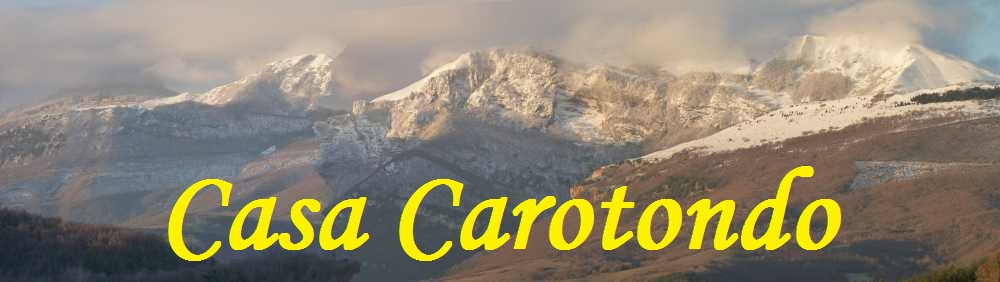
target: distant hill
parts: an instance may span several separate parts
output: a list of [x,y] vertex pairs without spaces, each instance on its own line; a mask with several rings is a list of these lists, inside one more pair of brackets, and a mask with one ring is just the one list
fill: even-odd
[[183,261],[173,254],[167,242],[159,237],[133,230],[65,222],[58,219],[40,217],[20,211],[0,208],[0,241],[3,245],[0,255],[0,281],[278,281],[347,281],[360,269],[358,264],[329,256],[308,256],[270,257],[224,263],[213,261],[194,263]]

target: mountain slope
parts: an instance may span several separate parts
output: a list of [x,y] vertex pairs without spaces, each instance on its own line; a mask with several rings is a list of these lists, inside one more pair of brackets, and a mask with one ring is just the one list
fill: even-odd
[[[997,155],[989,150],[996,139],[988,128],[994,128],[1000,114],[1000,103],[993,99],[925,104],[912,102],[918,95],[996,85],[997,76],[963,61],[915,45],[902,51],[871,50],[815,37],[805,37],[754,73],[746,87],[762,104],[771,101],[776,110],[737,124],[710,136],[673,146],[642,158],[602,168],[570,190],[573,196],[597,203],[610,197],[608,187],[628,186],[638,208],[657,198],[675,198],[687,204],[695,198],[732,199],[750,206],[773,193],[773,183],[762,183],[766,179],[778,180],[791,166],[814,165],[820,170],[833,170],[816,181],[804,179],[805,186],[821,184],[818,190],[802,191],[797,200],[831,197],[849,206],[856,222],[833,250],[817,256],[792,250],[780,253],[689,251],[682,248],[688,238],[680,238],[667,250],[648,252],[627,246],[612,252],[601,251],[600,240],[592,236],[582,248],[571,253],[555,252],[543,247],[514,252],[506,246],[497,251],[481,253],[455,267],[445,279],[472,280],[575,279],[641,280],[670,279],[747,279],[753,271],[765,271],[772,280],[776,272],[788,280],[847,280],[843,273],[887,279],[904,278],[940,264],[967,263],[1000,250],[1000,245],[989,236],[969,238],[969,234],[992,233],[1000,228],[987,223],[1000,212],[989,202],[996,197],[989,185]],[[926,227],[901,227],[905,234],[872,226],[895,226],[882,209],[865,205],[872,202],[905,208],[897,216],[910,217],[909,223],[930,222]],[[964,179],[972,182],[947,186],[947,192],[929,193],[928,187],[938,188],[944,179]],[[969,214],[976,214],[961,221],[962,233],[950,233],[950,225],[938,223]],[[633,230],[639,212],[627,212],[618,230]],[[953,200],[940,200],[931,208],[921,206],[942,193],[959,193]],[[536,246],[545,244],[546,223],[532,231]],[[970,203],[970,210],[940,212],[955,203]],[[962,136],[944,143],[936,140],[939,135]],[[748,209],[740,208],[735,231]],[[910,210],[933,209],[914,216]],[[920,250],[916,253],[902,252],[893,248]],[[890,256],[873,256],[871,252],[884,253]],[[778,257],[787,255],[795,258],[788,261]]]
[[674,155],[682,152],[693,153],[709,153],[749,148],[782,141],[796,137],[837,130],[872,119],[894,117],[904,117],[913,121],[943,117],[963,117],[969,119],[985,118],[1000,115],[1000,104],[990,101],[968,101],[960,102],[919,104],[911,101],[918,96],[933,93],[942,93],[948,91],[960,92],[964,89],[992,88],[998,86],[990,85],[978,85],[975,86],[951,87],[925,90],[888,97],[851,97],[833,101],[806,103],[777,110],[755,119],[728,128],[710,136],[681,144],[644,156],[643,159],[668,159]]
[[[841,281],[857,278],[895,280],[947,265],[967,265],[1000,252],[998,191],[995,187],[1000,154],[997,150],[1000,116],[944,115],[914,119],[906,115],[870,119],[841,129],[803,136],[755,147],[705,154],[677,153],[668,158],[628,161],[600,169],[571,189],[574,198],[586,199],[596,205],[611,198],[611,188],[628,185],[627,201],[634,201],[636,208],[625,211],[617,229],[619,233],[635,229],[642,208],[658,198],[673,198],[686,208],[698,199],[735,200],[738,211],[729,232],[738,233],[749,210],[762,200],[773,197],[779,180],[791,169],[803,165],[814,166],[815,177],[797,179],[792,189],[784,232],[789,232],[805,204],[817,199],[830,198],[838,201],[843,213],[843,224],[833,244],[818,252],[802,251],[793,242],[776,251],[741,251],[738,244],[725,251],[687,249],[693,220],[685,215],[679,236],[666,250],[644,251],[633,240],[615,251],[603,251],[599,231],[595,229],[583,246],[571,252],[560,252],[547,247],[548,221],[536,222],[527,251],[514,251],[507,245],[492,252],[483,252],[452,269],[444,279],[463,281],[513,281],[529,279],[662,280],[754,280]],[[600,229],[606,216],[606,209],[597,209],[595,226]],[[666,229],[666,220],[654,220],[653,230]],[[575,226],[577,219],[572,216],[565,225]],[[812,236],[816,239],[824,229],[817,227]],[[820,215],[813,226],[822,226]],[[997,100],[983,102],[995,107]],[[950,107],[942,107],[939,111],[948,112]]]

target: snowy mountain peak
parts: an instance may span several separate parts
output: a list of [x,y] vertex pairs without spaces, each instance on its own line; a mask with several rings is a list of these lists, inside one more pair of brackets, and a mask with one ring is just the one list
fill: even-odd
[[334,58],[322,53],[316,54],[306,54],[280,60],[267,64],[264,72],[279,73],[288,73],[292,72],[299,73],[307,72],[322,73],[326,73],[331,71]]
[[288,95],[304,97],[319,96],[327,96],[333,94],[334,81],[334,74],[333,65],[334,59],[324,54],[311,54],[294,57],[269,64],[263,74],[272,73],[275,79],[280,79],[280,87],[283,92]]
[[380,102],[397,101],[409,97],[414,93],[424,91],[431,81],[453,72],[463,70],[470,70],[474,73],[484,73],[496,71],[505,72],[509,75],[520,76],[542,77],[532,72],[546,72],[550,74],[554,72],[555,59],[551,56],[528,49],[510,49],[497,48],[470,52],[464,54],[447,64],[440,66],[420,80],[411,84],[404,88],[376,98],[372,102]]
[[904,86],[904,91],[912,91],[923,89],[935,88],[950,85],[977,82],[1000,82],[1000,76],[975,65],[958,57],[934,51],[922,46],[911,46],[905,50],[911,60],[907,68],[899,78],[899,83]]
[[232,83],[215,88],[196,97],[195,101],[211,105],[252,104],[257,108],[265,109],[272,106],[278,110],[293,106],[297,108],[310,107],[315,103],[316,98],[335,94],[336,86],[334,75],[333,58],[323,54],[307,54],[272,62],[260,71]]
[[[830,37],[807,35],[794,40],[773,60],[756,72],[765,77],[764,81],[775,83],[774,78],[780,75],[787,78],[784,82],[799,83],[807,81],[815,85],[829,85],[839,81],[847,81],[850,96],[870,95],[880,93],[902,93],[922,89],[943,87],[949,85],[979,82],[1000,81],[1000,76],[979,68],[973,64],[954,56],[944,54],[921,45],[892,45],[878,44],[853,37]],[[773,90],[782,90],[789,85],[778,84],[779,85],[766,85]]]

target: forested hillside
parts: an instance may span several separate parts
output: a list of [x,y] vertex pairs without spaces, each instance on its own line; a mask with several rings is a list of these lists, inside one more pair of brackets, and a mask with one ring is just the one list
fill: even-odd
[[173,254],[167,242],[160,237],[133,230],[65,222],[61,220],[36,216],[23,212],[0,208],[0,281],[279,281],[348,281],[359,269],[359,264],[330,256],[299,256],[258,258],[224,263],[213,261],[194,263],[183,261]]

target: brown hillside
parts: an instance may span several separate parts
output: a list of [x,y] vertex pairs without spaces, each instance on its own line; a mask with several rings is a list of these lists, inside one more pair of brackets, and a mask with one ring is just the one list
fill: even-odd
[[[626,210],[619,225],[619,234],[635,228],[643,207],[660,198],[676,198],[685,209],[697,199],[708,198],[715,202],[731,198],[737,202],[737,215],[729,232],[738,233],[748,212],[759,202],[773,196],[782,177],[794,167],[809,165],[815,168],[815,177],[796,180],[792,188],[784,232],[792,232],[797,214],[807,203],[820,198],[832,198],[841,205],[843,216],[841,230],[831,245],[820,251],[811,252],[799,249],[794,239],[777,251],[743,251],[737,244],[725,251],[714,251],[711,244],[715,226],[709,226],[702,251],[687,250],[693,218],[686,216],[679,236],[668,248],[658,251],[643,251],[634,240],[613,251],[602,251],[600,240],[605,210],[597,209],[595,229],[584,245],[574,251],[562,252],[552,249],[548,241],[548,221],[535,223],[527,251],[514,251],[509,244],[495,251],[482,253],[453,268],[444,279],[467,280],[585,279],[604,280],[671,280],[676,279],[715,280],[750,279],[806,281],[846,280],[852,278],[901,279],[940,266],[957,264],[968,265],[1000,251],[1000,149],[1000,119],[961,121],[943,119],[914,122],[899,118],[875,120],[838,131],[797,138],[780,144],[705,156],[682,154],[661,162],[632,161],[604,168],[572,189],[573,197],[599,202],[610,198],[610,190],[626,184],[629,188],[626,200],[636,201],[636,209]],[[823,231],[824,213],[819,211],[813,225],[815,240]],[[576,228],[568,223],[566,236],[574,236]],[[664,219],[658,227],[654,220],[654,230],[666,228]]]

